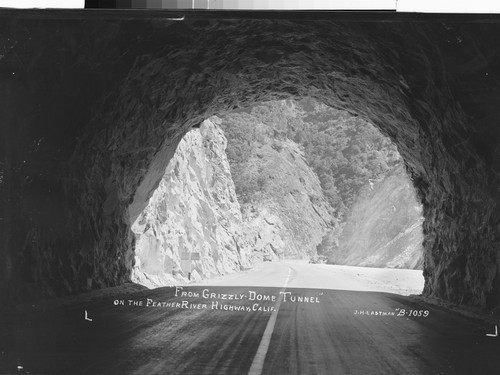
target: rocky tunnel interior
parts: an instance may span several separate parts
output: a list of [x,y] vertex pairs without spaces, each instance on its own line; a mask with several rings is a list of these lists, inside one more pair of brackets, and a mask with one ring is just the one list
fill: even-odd
[[386,15],[290,14],[232,14],[191,12],[183,21],[168,20],[162,15],[135,14],[38,11],[22,12],[5,10],[0,13],[0,67],[2,107],[2,156],[0,182],[2,209],[1,293],[14,299],[33,295],[59,296],[128,283],[134,260],[134,240],[129,226],[146,205],[184,133],[212,115],[254,103],[277,99],[311,97],[332,107],[345,110],[374,124],[396,144],[424,207],[424,295],[488,309],[500,307],[500,215],[499,206],[500,129],[498,125],[500,90],[499,18],[472,16],[448,18]]

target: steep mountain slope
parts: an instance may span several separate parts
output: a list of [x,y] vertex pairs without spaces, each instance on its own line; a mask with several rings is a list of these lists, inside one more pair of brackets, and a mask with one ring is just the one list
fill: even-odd
[[337,244],[327,249],[328,237],[323,242],[324,247],[318,250],[329,255],[329,263],[375,267],[404,268],[421,268],[423,264],[422,254],[423,250],[422,244],[423,240],[421,207],[416,201],[414,189],[404,171],[402,167],[398,166],[381,181],[370,181],[355,201],[345,223]]
[[326,230],[332,226],[333,220],[329,212],[329,208],[321,189],[319,181],[316,175],[306,162],[303,153],[295,142],[287,139],[275,136],[273,129],[261,123],[255,125],[260,142],[256,142],[242,172],[246,175],[244,180],[256,180],[259,189],[246,199],[242,206],[243,218],[246,223],[247,240],[255,253],[274,258],[281,256],[285,257],[302,258],[316,254],[316,246],[321,240]]
[[[321,254],[327,247],[329,252],[338,245],[338,238],[355,199],[368,180],[384,178],[395,166],[402,166],[402,160],[393,144],[372,125],[346,112],[331,108],[312,99],[305,99],[299,102],[291,100],[266,102],[236,113],[225,114],[222,118],[222,126],[228,139],[227,153],[238,198],[242,206],[245,220],[255,224],[259,229],[268,228],[260,235],[254,230],[248,230],[255,235],[249,241],[259,252],[267,246],[265,253],[299,257],[316,255],[316,245],[323,244],[318,248]],[[318,234],[327,232],[329,236],[319,242]]]

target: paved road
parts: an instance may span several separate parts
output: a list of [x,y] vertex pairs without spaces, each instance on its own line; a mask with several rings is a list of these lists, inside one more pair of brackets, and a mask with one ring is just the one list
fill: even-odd
[[[267,263],[255,270],[214,281],[209,285],[203,284],[181,288],[171,287],[106,298],[91,302],[78,301],[55,309],[36,306],[16,315],[6,315],[0,334],[0,373],[63,374],[361,374],[500,374],[500,337],[489,337],[496,329],[490,324],[464,318],[439,309],[423,305],[408,297],[385,293],[352,291],[362,287],[363,281],[327,272],[320,266],[301,264]],[[336,286],[340,289],[320,289],[321,285]]]

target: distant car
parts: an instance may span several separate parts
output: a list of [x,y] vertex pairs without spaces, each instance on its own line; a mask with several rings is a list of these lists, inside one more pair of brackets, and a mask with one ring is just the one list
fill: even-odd
[[267,262],[271,262],[272,260],[271,256],[267,255],[266,255],[263,257],[263,261]]

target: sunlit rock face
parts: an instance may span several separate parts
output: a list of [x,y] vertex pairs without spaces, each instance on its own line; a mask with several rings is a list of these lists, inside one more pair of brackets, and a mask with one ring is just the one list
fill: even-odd
[[358,266],[417,269],[423,266],[422,249],[423,238],[422,225],[421,205],[416,199],[415,191],[402,167],[398,166],[391,171],[387,176],[379,181],[373,181],[367,184],[355,201],[345,223],[336,248],[332,253],[329,260],[331,263]]
[[129,226],[146,206],[181,138],[193,126],[214,114],[261,101],[309,96],[360,116],[378,127],[396,143],[411,175],[423,204],[425,247],[424,264],[425,294],[457,302],[492,308],[499,305],[500,288],[499,129],[496,122],[500,115],[498,23],[416,22],[407,19],[384,23],[345,21],[324,14],[323,20],[247,19],[215,19],[216,13],[188,18],[182,22],[162,20],[105,20],[81,13],[72,21],[50,20],[51,12],[24,18],[20,12],[2,12],[1,88],[4,108],[2,140],[6,154],[2,166],[2,230],[1,275],[3,291],[18,295],[23,289],[53,294],[75,293],[118,284],[128,281],[134,266],[134,236]]
[[[243,234],[241,213],[225,152],[227,142],[222,130],[216,125],[217,117],[203,122],[200,128],[189,131],[178,145],[176,152],[169,163],[164,176],[145,209],[132,225],[132,230],[136,236],[135,256],[136,260],[131,280],[150,287],[166,285],[188,281],[190,271],[192,280],[227,274],[248,267],[250,252]],[[182,259],[188,260],[195,253],[199,259],[183,264]]]

